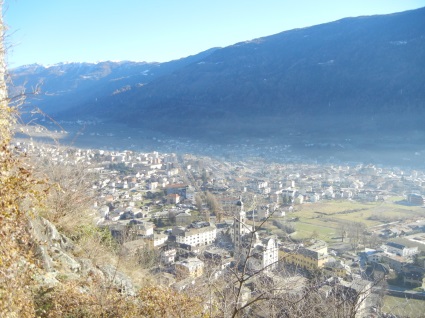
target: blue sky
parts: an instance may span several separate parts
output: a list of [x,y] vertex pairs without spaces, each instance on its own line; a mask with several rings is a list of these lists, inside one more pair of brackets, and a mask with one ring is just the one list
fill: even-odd
[[93,62],[105,60],[113,60],[154,61],[163,62],[198,53],[212,47],[224,47],[235,43],[281,32],[286,30],[314,25],[344,18],[364,15],[385,14],[413,9],[425,6],[425,0],[235,0],[36,0],[5,0],[3,11],[4,18],[9,28],[7,42],[10,47],[8,61],[10,67],[15,67],[25,64],[38,63],[47,65],[62,62]]

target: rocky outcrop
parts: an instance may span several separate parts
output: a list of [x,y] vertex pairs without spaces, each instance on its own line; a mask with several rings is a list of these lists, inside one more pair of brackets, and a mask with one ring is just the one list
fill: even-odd
[[78,246],[70,239],[58,231],[54,224],[42,217],[38,217],[31,220],[30,228],[32,233],[35,255],[39,262],[39,265],[42,269],[36,279],[42,286],[53,287],[60,283],[61,279],[79,279],[90,280],[94,279],[104,281],[104,283],[113,286],[122,292],[133,296],[135,292],[131,279],[111,265],[105,265],[98,267],[89,259],[76,257],[74,253],[78,251]]
[[109,281],[121,291],[129,295],[135,295],[135,292],[134,287],[130,278],[121,272],[118,271],[117,268],[111,265],[105,265],[100,267],[100,269],[105,276],[105,278]]
[[74,249],[74,245],[71,240],[59,232],[55,226],[49,221],[41,217],[31,220],[31,224],[32,236],[35,243],[35,255],[38,260],[45,271],[50,272],[56,271],[59,267],[63,267],[67,268],[73,272],[78,272],[79,264],[70,255],[66,254]]

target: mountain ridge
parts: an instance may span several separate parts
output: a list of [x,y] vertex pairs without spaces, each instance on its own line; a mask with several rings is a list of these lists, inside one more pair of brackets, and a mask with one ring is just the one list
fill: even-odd
[[[32,64],[20,66],[10,71],[11,82],[10,95],[18,95],[25,91],[29,92],[26,104],[31,111],[32,106],[39,108],[50,116],[55,116],[70,109],[72,111],[88,101],[109,96],[114,93],[131,89],[139,85],[144,85],[156,78],[164,75],[201,58],[217,49],[212,47],[211,49],[183,58],[163,63],[156,62],[112,61],[103,61],[94,63],[80,62],[59,63],[46,66],[38,64]],[[36,92],[37,97],[33,96],[32,92]]]
[[214,50],[184,63],[142,85],[110,94],[84,100],[56,113],[59,117],[98,118],[111,123],[118,122],[154,130],[176,136],[194,136],[201,138],[254,135],[264,136],[285,134],[293,130],[313,133],[340,133],[348,135],[353,132],[382,132],[395,129],[403,132],[403,128],[424,130],[420,119],[425,111],[425,8],[392,14],[349,18],[315,26],[292,30]]
[[[425,10],[421,9],[391,15],[343,19],[338,21],[307,28],[293,30],[247,42],[242,42],[216,51],[198,63],[193,63],[132,92],[127,92],[106,102],[104,109],[123,121],[146,125],[161,130],[173,129],[171,123],[177,120],[176,131],[182,131],[187,125],[199,132],[206,128],[211,129],[227,120],[228,124],[219,128],[237,131],[242,128],[232,129],[236,121],[248,130],[263,119],[290,116],[292,121],[304,117],[331,115],[336,118],[343,117],[333,122],[350,121],[352,115],[362,114],[363,119],[370,119],[374,116],[398,115],[398,105],[403,104],[403,111],[413,113],[422,108],[425,97],[423,76],[425,61],[424,48]],[[271,125],[261,125],[257,132],[269,129]],[[153,118],[162,118],[157,123]]]

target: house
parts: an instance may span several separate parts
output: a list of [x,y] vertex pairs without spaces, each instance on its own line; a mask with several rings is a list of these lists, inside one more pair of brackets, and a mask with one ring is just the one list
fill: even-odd
[[218,197],[218,199],[219,203],[223,210],[225,214],[230,215],[232,215],[236,210],[236,204],[238,201],[239,200],[238,197],[222,196],[220,197]]
[[319,240],[313,240],[309,246],[303,246],[301,245],[290,248],[285,249],[285,257],[284,261],[295,266],[303,268],[310,271],[323,268],[328,261],[327,243],[323,241]]
[[284,203],[285,202],[288,200],[293,200],[296,194],[296,191],[292,189],[284,189],[281,194],[284,199]]
[[378,263],[381,262],[383,255],[385,255],[385,253],[379,251],[373,250],[374,251],[369,251],[365,252],[365,256],[366,256],[368,262],[374,262]]
[[167,172],[167,176],[174,176],[178,175],[179,171],[179,169],[177,168],[170,168],[172,169],[168,169]]
[[205,263],[207,269],[208,267],[208,274],[209,278],[217,279],[220,276],[229,268],[234,264],[234,258],[230,256],[230,254],[228,251],[214,247],[211,248],[204,251]]
[[168,239],[168,235],[154,233],[154,234],[147,236],[142,237],[141,239],[145,241],[148,247],[152,249],[157,249],[164,245],[165,243]]
[[414,205],[423,206],[424,204],[424,200],[423,196],[422,196],[418,194],[414,194],[412,193],[407,195],[407,200],[410,204]]
[[150,238],[152,242],[154,248],[158,248],[162,246],[168,239],[168,235],[162,234],[154,233]]
[[104,206],[101,206],[98,210],[101,217],[107,218],[109,214],[110,210],[110,207],[106,205],[102,205]]
[[179,213],[175,215],[176,224],[179,225],[188,225],[190,224],[192,220],[192,216],[190,212],[188,211],[184,211]]
[[153,235],[153,231],[154,225],[153,223],[144,221],[136,220],[132,219],[128,224],[129,228],[129,233],[130,233],[136,236],[149,236]]
[[177,279],[179,280],[190,277],[193,278],[200,277],[203,273],[204,266],[204,262],[197,258],[193,257],[183,260],[184,261],[179,261],[174,264],[175,268],[175,271]]
[[176,279],[175,279],[174,275],[171,274],[166,272],[160,272],[154,276],[154,278],[157,284],[161,286],[165,286],[169,287],[176,283]]
[[221,270],[222,269],[223,269],[230,266],[233,259],[230,255],[230,254],[227,250],[221,249],[214,247],[213,247],[204,251],[204,255],[205,259],[214,264],[219,266]]
[[180,280],[170,286],[173,288],[173,289],[179,292],[189,289],[194,286],[195,283],[195,279],[192,277],[187,277],[187,278]]
[[123,248],[125,252],[129,255],[136,255],[140,249],[149,248],[149,243],[144,239],[137,239],[139,240],[134,240],[126,242],[123,243]]
[[172,248],[173,249],[169,249],[161,251],[160,255],[161,263],[164,264],[173,264],[175,261],[176,253],[176,249]]
[[193,201],[195,198],[195,189],[193,187],[189,186],[186,191],[186,198],[189,200]]
[[384,252],[404,257],[409,257],[418,254],[418,247],[410,247],[410,248],[402,244],[400,244],[393,242],[388,242],[381,246],[384,251]]
[[216,226],[211,223],[207,222],[194,222],[187,228],[182,227],[178,226],[173,228],[172,234],[175,238],[177,243],[190,245],[191,246],[203,246],[208,245],[213,243],[216,238]]
[[270,192],[269,199],[268,197],[270,203],[275,204],[280,204],[282,202],[281,191],[276,191],[271,193]]
[[416,287],[425,287],[425,269],[421,267],[412,264],[408,264],[404,266],[403,265],[401,273],[403,277],[403,282],[405,286]]
[[175,193],[171,193],[167,195],[167,203],[170,204],[178,204],[180,202],[180,198],[181,198],[179,194]]
[[304,196],[300,194],[298,195],[297,195],[294,201],[295,203],[299,204],[303,204],[304,202]]
[[352,281],[339,281],[334,287],[333,291],[335,296],[339,298],[348,305],[347,308],[349,308],[352,306],[356,309],[356,313],[355,317],[369,317],[368,313],[371,306],[371,302],[366,300],[371,295],[372,289],[372,283],[366,280],[362,279],[355,279]]
[[179,183],[177,184],[171,184],[166,186],[165,188],[166,194],[167,196],[171,194],[177,194],[183,199],[187,199],[186,192],[188,188],[188,186],[187,184]]
[[394,270],[398,273],[401,273],[403,266],[408,265],[406,264],[412,263],[412,261],[402,256],[399,256],[395,254],[391,254],[385,253],[382,257],[382,262],[388,264],[390,268]]
[[330,276],[343,278],[347,276],[350,272],[350,268],[341,261],[332,261],[325,263],[323,267],[324,272]]
[[306,196],[308,201],[314,203],[320,201],[321,195],[314,191],[308,191],[307,193],[306,191]]

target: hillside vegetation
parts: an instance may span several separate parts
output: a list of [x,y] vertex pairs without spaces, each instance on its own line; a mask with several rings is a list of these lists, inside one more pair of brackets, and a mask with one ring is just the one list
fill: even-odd
[[[162,287],[149,286],[149,279],[127,260],[122,259],[110,238],[110,234],[103,231],[92,225],[92,221],[87,215],[87,197],[75,197],[77,185],[84,185],[85,176],[74,173],[67,175],[59,166],[45,174],[34,169],[34,164],[24,154],[20,154],[9,146],[18,109],[12,104],[7,95],[6,84],[5,53],[2,40],[0,46],[0,317],[9,317],[199,317],[203,313],[197,298]],[[134,287],[131,280],[122,270],[131,275],[135,270],[144,284]],[[0,38],[4,35],[4,24],[0,19]]]

